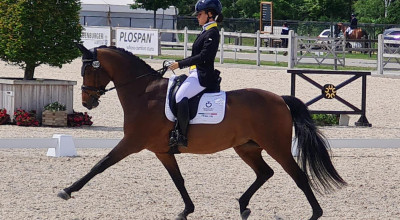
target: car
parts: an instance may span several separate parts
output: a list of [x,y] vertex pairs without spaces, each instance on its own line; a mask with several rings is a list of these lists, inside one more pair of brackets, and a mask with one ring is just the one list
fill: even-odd
[[[329,38],[331,37],[331,30],[329,29],[324,29],[317,37],[318,39]],[[330,41],[320,40],[316,40],[318,41],[314,42],[318,44],[316,45],[311,49],[319,49],[323,48],[326,49],[325,43],[330,43]]]
[[389,28],[391,29],[386,29],[383,33],[384,39],[387,40],[399,40],[400,42],[400,28]]
[[318,36],[318,38],[326,38],[331,37],[331,30],[329,29],[324,29]]
[[400,28],[389,28],[391,29],[386,29],[383,33],[384,40],[391,40],[398,41],[399,43],[397,44],[398,43],[393,44],[389,44],[390,47],[399,47],[400,45],[400,32]]

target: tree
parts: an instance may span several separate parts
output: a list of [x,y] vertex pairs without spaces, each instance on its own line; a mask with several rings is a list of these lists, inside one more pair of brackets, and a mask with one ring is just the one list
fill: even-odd
[[387,22],[389,23],[396,24],[400,24],[400,12],[399,14],[400,8],[400,0],[399,0],[392,2],[388,8],[387,9]]
[[169,6],[174,5],[174,0],[135,0],[135,1],[131,6],[132,9],[143,8],[147,10],[152,10],[154,11],[154,15],[153,19],[154,23],[154,28],[156,28],[156,11],[161,8],[164,10],[168,8]]
[[0,3],[0,58],[9,63],[17,65],[25,70],[24,80],[29,80],[33,79],[35,68],[43,63],[62,68],[62,64],[68,63],[80,55],[79,51],[75,46],[75,42],[80,42],[81,28],[79,21],[80,0],[49,0],[45,1],[27,0],[2,0]]
[[223,11],[222,12],[224,16],[224,17],[231,18],[259,18],[260,6],[260,4],[261,0],[256,0],[258,1],[252,0],[220,0],[223,7]]
[[351,13],[352,12],[348,10],[351,9],[351,1],[343,0],[304,0],[304,5],[308,15],[307,17],[311,20],[328,21],[336,21],[346,19],[347,21],[350,17]]
[[189,16],[193,14],[197,0],[180,0],[175,2],[174,5],[175,6],[177,7],[179,11],[179,15],[184,16]]
[[361,22],[378,23],[400,23],[400,17],[399,13],[400,8],[400,4],[399,0],[362,0],[358,0],[354,5],[354,7],[359,19]]
[[308,9],[305,5],[304,0],[275,0],[274,2],[273,0],[274,12],[273,10],[274,15],[274,19],[281,20],[303,20],[307,17],[309,12],[307,11]]

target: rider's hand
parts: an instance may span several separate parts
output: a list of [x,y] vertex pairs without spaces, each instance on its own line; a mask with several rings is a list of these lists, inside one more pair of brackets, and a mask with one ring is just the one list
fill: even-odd
[[172,63],[169,67],[170,70],[174,70],[178,68],[179,68],[179,63],[177,62],[173,62],[175,63]]

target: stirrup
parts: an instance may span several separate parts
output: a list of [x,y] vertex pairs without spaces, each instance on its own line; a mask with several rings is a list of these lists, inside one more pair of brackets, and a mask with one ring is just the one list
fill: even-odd
[[171,130],[169,139],[168,146],[173,147],[177,147],[178,145],[178,133],[177,135],[178,131],[174,129],[172,130]]
[[168,146],[173,147],[187,147],[187,139],[184,135],[180,134],[179,130],[171,130],[170,135]]

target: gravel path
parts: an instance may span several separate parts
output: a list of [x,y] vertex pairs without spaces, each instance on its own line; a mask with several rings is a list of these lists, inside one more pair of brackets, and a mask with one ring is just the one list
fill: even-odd
[[[72,80],[77,81],[77,85],[74,89],[74,111],[87,112],[93,117],[94,125],[89,128],[51,128],[47,127],[29,128],[13,126],[0,126],[0,138],[49,137],[56,133],[68,134],[75,137],[90,138],[122,138],[123,134],[122,130],[123,114],[116,92],[110,92],[101,98],[99,107],[89,111],[81,105],[81,94],[80,87],[82,83],[82,79],[80,75],[81,62],[78,58],[70,64],[64,65],[62,69],[43,66],[36,68],[35,78],[48,78]],[[391,77],[374,75],[367,78],[367,118],[373,126],[369,128],[355,127],[353,123],[359,119],[359,115],[351,115],[349,127],[326,127],[322,128],[326,136],[330,138],[400,138],[400,123],[399,112],[400,100],[397,91],[400,84],[400,77],[396,76]],[[217,68],[222,71],[222,90],[231,90],[251,87],[265,89],[281,95],[290,95],[290,77],[285,68],[281,68],[265,66],[260,67],[247,65],[217,64]],[[347,100],[356,106],[361,108],[361,78],[337,91],[341,97]],[[297,77],[296,86],[296,95],[305,102],[321,94],[319,90],[301,78]],[[0,77],[23,77],[23,70],[0,61]],[[351,110],[336,100],[323,100],[312,105],[310,109],[330,109]],[[312,78],[321,84],[338,84],[351,77],[341,76],[319,75]],[[155,69],[161,68],[162,60],[145,60]],[[185,74],[187,70],[177,70],[177,74]]]
[[[82,190],[75,194],[75,198],[66,202],[56,197],[56,193],[87,173],[93,165],[107,153],[110,149],[78,149],[78,157],[66,158],[56,158],[46,157],[46,149],[0,149],[0,190],[2,198],[0,202],[0,219],[173,219],[175,215],[183,209],[183,203],[168,174],[152,153],[145,151],[127,158],[93,179]],[[322,219],[397,219],[400,214],[398,203],[400,199],[399,178],[400,148],[394,149],[333,149],[333,160],[339,172],[349,184],[346,188],[325,196],[317,196],[325,212]],[[188,219],[240,219],[237,200],[256,177],[250,168],[242,162],[232,149],[212,155],[177,155],[187,188],[196,206],[196,210]],[[353,126],[360,116],[351,116],[349,127],[325,127],[320,129],[330,138],[400,138],[399,99],[397,92],[400,81],[399,77],[381,77],[374,76],[368,77],[367,96],[367,118],[373,126],[369,128],[361,128]],[[264,153],[264,159],[275,170],[275,175],[256,193],[249,206],[253,212],[250,219],[305,219],[311,215],[311,210],[305,197],[290,178],[274,160]],[[46,127],[30,128],[7,125],[0,127],[0,138],[50,137],[57,132],[83,138],[122,138],[122,111],[115,92],[110,92],[101,98],[100,106],[88,113],[93,116],[94,125],[89,128],[54,128]],[[286,73],[286,69],[225,64],[216,66],[222,71],[222,90],[229,90],[250,87],[262,88],[283,95],[290,94],[290,75]],[[80,60],[76,60],[60,69],[43,66],[38,68],[35,77],[40,78],[50,78],[76,80],[78,84],[74,91],[74,110],[79,111],[88,111],[80,105]],[[356,104],[360,102],[361,82],[355,82],[341,90],[341,96]],[[305,101],[317,96],[319,92],[303,80],[297,80],[298,96]],[[23,73],[20,69],[1,62],[0,76],[21,77]],[[344,81],[342,77],[326,76],[317,76],[315,81],[335,84]],[[343,108],[341,104],[325,101],[312,108]],[[161,65],[161,61],[147,60],[157,70]]]

